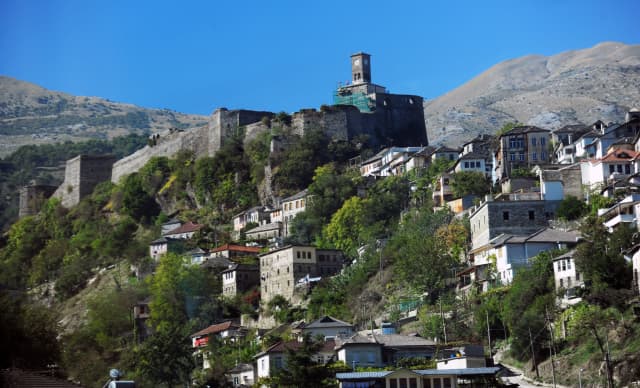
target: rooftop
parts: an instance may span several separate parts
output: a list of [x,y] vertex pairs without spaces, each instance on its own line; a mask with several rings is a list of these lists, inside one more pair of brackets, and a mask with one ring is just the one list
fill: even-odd
[[204,225],[195,223],[194,223],[190,221],[180,226],[179,227],[169,231],[164,235],[167,236],[180,234],[196,232],[197,231],[204,227]]

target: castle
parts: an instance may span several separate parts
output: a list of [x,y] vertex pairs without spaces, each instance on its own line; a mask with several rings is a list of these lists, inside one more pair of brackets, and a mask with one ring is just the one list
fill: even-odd
[[[321,130],[335,140],[349,140],[364,134],[372,146],[413,145],[428,145],[423,106],[423,98],[418,96],[390,94],[384,87],[371,83],[371,55],[362,52],[351,55],[352,82],[338,87],[334,94],[334,105],[322,107],[319,111],[314,109],[303,109],[291,115],[290,132],[301,136],[311,130]],[[272,112],[219,108],[213,112],[206,125],[185,130],[171,130],[151,136],[149,145],[122,159],[115,161],[110,157],[81,155],[67,162],[65,180],[53,196],[61,199],[63,206],[70,207],[78,203],[83,196],[88,195],[99,181],[109,179],[116,184],[125,175],[138,171],[153,157],[170,157],[182,150],[192,151],[196,157],[213,156],[224,144],[226,140],[242,132],[246,141],[270,129],[269,123],[276,115]]]

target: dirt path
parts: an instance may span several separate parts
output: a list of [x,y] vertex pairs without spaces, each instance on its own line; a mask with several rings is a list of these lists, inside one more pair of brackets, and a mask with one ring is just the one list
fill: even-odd
[[[542,387],[554,387],[554,385],[540,382],[534,381],[524,376],[522,370],[512,366],[502,363],[503,366],[508,369],[508,372],[501,378],[503,382],[510,384],[517,384],[521,387],[525,388]],[[570,388],[559,384],[556,384],[555,388]]]

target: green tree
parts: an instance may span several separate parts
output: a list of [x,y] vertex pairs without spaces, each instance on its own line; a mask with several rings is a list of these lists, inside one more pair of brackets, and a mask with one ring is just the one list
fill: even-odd
[[593,301],[605,306],[609,306],[616,303],[617,290],[627,289],[631,281],[632,275],[631,268],[624,258],[623,251],[633,244],[632,231],[624,226],[618,227],[612,235],[608,233],[600,218],[590,215],[584,219],[580,229],[583,241],[577,246],[574,256],[576,266],[584,277],[590,284],[586,294],[591,297]]
[[139,175],[134,173],[125,177],[122,188],[122,205],[124,213],[136,220],[148,223],[159,213],[159,207],[153,198],[145,190]]
[[482,196],[490,192],[491,183],[484,173],[473,171],[460,171],[452,174],[451,186],[453,194],[457,199],[468,195]]
[[586,204],[574,196],[569,195],[562,200],[558,208],[557,213],[558,218],[570,221],[575,220],[581,217],[585,214],[586,210]]
[[555,300],[555,292],[552,260],[555,252],[543,252],[531,259],[531,267],[518,270],[514,278],[509,292],[504,302],[504,317],[512,336],[512,354],[519,359],[527,359],[530,354],[530,332],[532,335],[535,352],[538,353],[547,339],[547,334],[545,328],[547,310],[552,311]]
[[361,240],[363,233],[365,217],[365,207],[362,200],[358,197],[352,197],[346,201],[340,209],[332,216],[329,224],[324,227],[323,236],[324,245],[331,246],[341,250],[349,257],[355,257],[357,249],[361,244]]
[[285,349],[286,359],[284,368],[274,371],[273,376],[270,380],[270,383],[279,387],[316,387],[320,388],[329,387],[338,387],[334,378],[335,374],[326,366],[318,363],[314,360],[314,356],[322,346],[322,342],[315,342],[308,335],[303,338],[302,345]]
[[457,266],[457,258],[452,257],[444,241],[436,236],[438,229],[451,221],[453,215],[449,212],[444,210],[433,213],[429,212],[409,213],[404,218],[399,230],[391,237],[389,252],[392,252],[394,267],[398,282],[421,293],[426,292],[435,294],[444,289],[446,279],[452,275],[452,271]]

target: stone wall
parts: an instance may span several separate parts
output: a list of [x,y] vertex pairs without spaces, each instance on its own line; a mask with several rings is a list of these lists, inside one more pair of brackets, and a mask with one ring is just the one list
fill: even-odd
[[77,205],[81,199],[92,193],[96,185],[102,182],[110,180],[112,176],[112,169],[116,158],[112,155],[80,155],[67,161],[65,171],[65,179],[61,185],[55,192],[53,196],[60,199],[62,205],[68,208]]
[[56,186],[44,185],[37,185],[34,184],[22,187],[19,191],[19,212],[18,217],[21,218],[37,214],[42,206],[46,201],[56,190]]
[[570,166],[565,167],[555,170],[542,170],[541,180],[545,182],[559,182],[562,184],[563,194],[565,198],[570,195],[582,200],[584,196],[583,193],[581,168],[579,164],[575,164]]
[[[492,239],[501,234],[522,235],[526,235],[531,234],[544,227],[548,226],[549,211],[547,201],[490,201],[483,202],[471,213],[470,220],[472,243],[472,250],[487,244]],[[533,219],[530,218],[530,211],[533,211]]]

